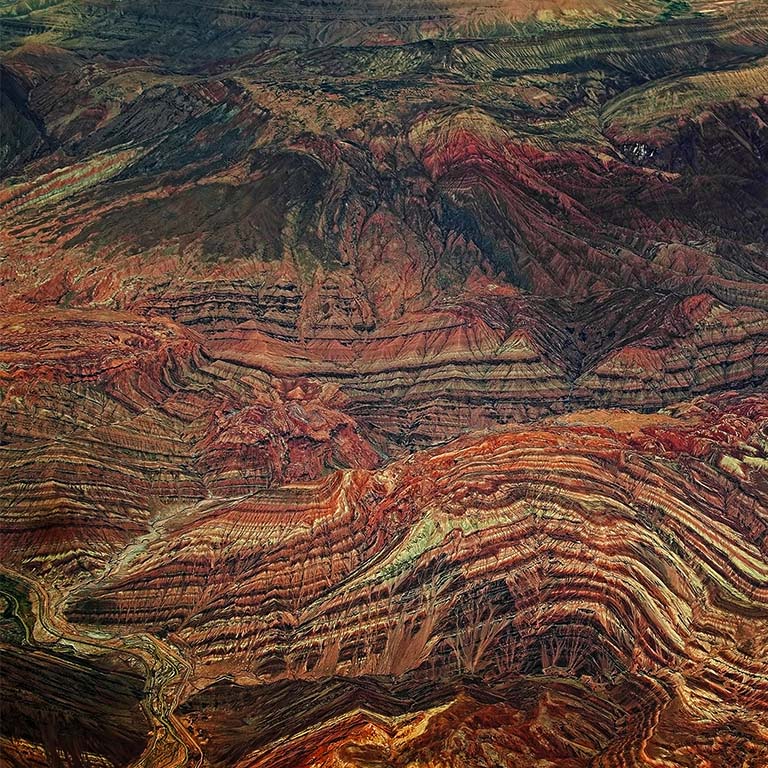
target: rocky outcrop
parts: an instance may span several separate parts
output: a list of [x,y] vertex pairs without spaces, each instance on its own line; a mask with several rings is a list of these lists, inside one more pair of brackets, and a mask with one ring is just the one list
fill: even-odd
[[762,768],[768,761],[768,454],[768,172],[765,2],[575,0],[392,2],[125,3],[31,0],[2,6],[0,143],[0,651],[11,694],[3,704],[0,747],[12,767],[289,768],[583,767]]
[[[588,700],[593,740],[548,752],[607,765],[621,753],[639,760],[646,749],[705,755],[710,747],[696,747],[693,735],[721,727],[721,715],[739,724],[738,750],[764,744],[760,722],[768,704],[764,682],[768,594],[766,497],[759,480],[767,462],[762,434],[768,418],[764,399],[728,396],[695,402],[660,415],[582,412],[533,428],[520,428],[482,439],[465,439],[374,472],[338,473],[320,486],[296,486],[264,492],[246,501],[193,509],[110,577],[75,597],[69,608],[69,620],[147,629],[188,650],[200,682],[226,674],[268,697],[281,680],[329,681],[315,694],[327,709],[314,715],[311,759],[295,746],[267,746],[275,736],[239,736],[241,758],[211,756],[215,764],[331,765],[345,751],[382,744],[367,728],[377,722],[395,755],[413,748],[391,698],[366,676],[414,676],[409,689],[432,691],[411,717],[429,730],[448,700],[461,709],[465,700],[433,690],[434,680],[469,677],[483,682],[495,702],[487,712],[502,731],[531,727],[539,716],[531,699],[509,705],[504,682],[519,675],[541,707],[565,697],[548,716],[573,724],[568,696]],[[229,697],[210,693],[191,699],[182,711],[217,723],[209,735],[215,752]],[[344,714],[344,737],[334,725],[334,746],[325,747],[314,729]],[[707,699],[726,695],[729,709],[707,711]],[[357,684],[372,698],[372,714],[352,691]],[[699,722],[691,732],[683,713],[693,706]],[[539,689],[547,678],[563,679],[562,688]],[[682,718],[682,732],[673,734],[675,718]],[[309,726],[296,719],[295,734]]]
[[380,456],[361,435],[354,419],[338,410],[345,402],[337,387],[296,379],[277,388],[245,371],[228,382],[227,368],[208,359],[200,336],[168,320],[107,311],[53,310],[6,316],[3,325],[4,350],[1,355],[3,477],[0,514],[4,556],[8,562],[56,574],[95,570],[137,537],[146,534],[153,514],[210,494],[236,496],[258,487],[321,476],[327,469],[339,466],[376,467]]

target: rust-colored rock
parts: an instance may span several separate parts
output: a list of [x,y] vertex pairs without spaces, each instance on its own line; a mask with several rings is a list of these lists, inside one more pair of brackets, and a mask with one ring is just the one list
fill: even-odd
[[15,768],[636,768],[764,768],[768,763],[768,30],[765,2],[564,0],[371,2],[95,3],[44,1],[0,7],[0,305],[0,652],[7,689],[0,717],[2,761]]

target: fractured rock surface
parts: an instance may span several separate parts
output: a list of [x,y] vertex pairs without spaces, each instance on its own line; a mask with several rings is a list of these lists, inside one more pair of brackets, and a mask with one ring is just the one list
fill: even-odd
[[471,768],[761,768],[768,764],[768,10],[764,1],[546,0],[339,2],[242,0],[226,4],[32,0],[0,6],[0,555],[0,652],[4,685],[0,735],[3,764],[16,767]]

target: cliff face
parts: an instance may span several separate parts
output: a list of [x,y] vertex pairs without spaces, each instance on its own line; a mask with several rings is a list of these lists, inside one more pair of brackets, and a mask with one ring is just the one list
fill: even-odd
[[396,2],[90,3],[52,1],[2,7],[0,131],[0,597],[0,635],[9,688],[0,729],[5,760],[12,766],[259,766],[263,768],[576,766],[762,767],[768,760],[768,29],[765,3],[551,2]]

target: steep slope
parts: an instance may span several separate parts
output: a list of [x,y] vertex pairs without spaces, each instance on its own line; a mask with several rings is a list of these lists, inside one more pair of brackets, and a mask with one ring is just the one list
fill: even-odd
[[[98,584],[72,597],[69,620],[150,631],[185,649],[195,671],[187,684],[198,688],[214,677],[235,678],[245,690],[192,697],[182,710],[209,740],[214,765],[334,765],[331,754],[378,741],[377,724],[393,752],[393,765],[408,764],[414,725],[397,717],[411,711],[423,732],[447,716],[443,706],[481,708],[503,733],[516,733],[552,695],[586,699],[572,711],[565,702],[548,715],[553,733],[582,716],[596,732],[591,743],[567,744],[561,733],[543,754],[573,758],[574,765],[609,764],[622,753],[631,765],[652,741],[658,755],[688,754],[704,759],[709,749],[696,740],[729,722],[742,734],[730,749],[752,749],[757,763],[768,756],[762,720],[768,707],[766,652],[768,648],[768,520],[764,481],[766,400],[729,396],[693,403],[659,416],[578,413],[556,422],[448,445],[377,472],[344,473],[316,486],[291,486],[232,503],[205,504],[163,524],[163,532]],[[295,696],[285,679],[326,681],[306,696],[319,707],[281,720],[279,747],[265,713],[263,730],[239,725],[229,696],[244,697],[256,711],[264,707],[248,697]],[[315,729],[329,729],[340,743],[322,747]],[[389,688],[405,674],[412,681],[396,695]],[[468,678],[487,693],[460,693]],[[461,746],[451,759],[482,759],[464,752]],[[697,710],[695,725],[685,719],[691,707]],[[552,690],[550,678],[571,680]],[[416,694],[419,705],[397,702]],[[518,685],[530,691],[523,705]],[[441,692],[439,680],[455,680]],[[428,748],[441,750],[438,735]],[[503,765],[515,764],[512,749]],[[311,724],[311,739],[299,736]]]
[[763,768],[768,759],[768,12],[765,1],[492,0],[477,6],[463,0],[181,3],[25,0],[0,5],[0,648],[7,689],[0,726],[3,761],[14,767],[513,768]]

